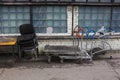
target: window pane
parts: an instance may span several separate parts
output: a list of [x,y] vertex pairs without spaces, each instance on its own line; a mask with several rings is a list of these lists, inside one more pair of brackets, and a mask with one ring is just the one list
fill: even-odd
[[65,33],[67,32],[64,32],[68,30],[63,31],[63,30],[59,28],[61,27],[65,27],[66,30],[67,26],[67,10],[66,6],[36,6],[38,7],[34,6],[33,9],[33,23],[36,28],[37,28],[41,27],[39,28],[44,30],[43,31],[41,30],[40,30],[36,32],[42,33],[46,33],[47,29],[46,31],[47,27],[53,27],[53,32],[56,33]]
[[111,2],[111,0],[100,0],[100,2]]
[[120,32],[120,7],[113,7],[112,18],[112,28],[115,29],[116,32]]
[[18,1],[30,1],[28,0],[15,0]]
[[1,0],[3,1],[12,2],[16,0],[14,0]]
[[86,2],[86,0],[74,0],[77,2]]
[[36,2],[44,1],[46,0],[33,0],[31,1]]
[[59,20],[60,19],[60,15],[58,14],[54,14],[54,20]]
[[57,0],[46,0],[49,1],[59,1]]
[[65,2],[69,1],[73,1],[71,0],[59,0],[61,1],[65,1]]
[[113,2],[120,3],[120,0],[113,0],[115,1]]
[[85,27],[86,26],[87,26],[94,30],[98,30],[101,26],[105,26],[107,28],[111,27],[110,26],[110,13],[111,15],[110,11],[110,7],[106,7],[98,6],[100,7],[94,6],[79,6],[79,11],[78,20],[79,26]]
[[6,34],[7,34],[11,33],[9,34],[16,32],[14,33],[18,33],[18,30],[20,29],[18,29],[20,25],[26,23],[30,23],[30,21],[29,10],[28,12],[26,11],[27,12],[21,11],[18,10],[25,10],[23,9],[28,10],[29,8],[25,6],[2,6],[1,9],[1,14],[0,15],[2,16],[1,19],[1,26],[3,31],[2,32]]
[[88,0],[88,2],[98,2],[98,0]]
[[30,0],[1,0],[4,1],[10,2],[17,1],[25,1],[25,2]]

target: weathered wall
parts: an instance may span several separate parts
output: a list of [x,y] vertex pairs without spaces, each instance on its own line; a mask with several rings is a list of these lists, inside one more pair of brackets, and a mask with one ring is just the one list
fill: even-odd
[[[39,40],[39,50],[40,52],[44,50],[44,46],[49,44],[50,46],[50,44],[55,45],[65,45],[70,46],[68,45],[73,45],[73,40],[71,39],[53,39],[49,40],[51,39],[47,40],[48,39],[44,40]],[[106,43],[105,49],[115,50],[120,50],[120,39],[108,39],[104,40],[108,43],[107,45]],[[96,39],[94,40],[93,41],[93,47],[101,47],[101,45],[100,40]],[[91,48],[92,40],[88,39],[90,40],[87,40],[87,45],[88,47],[87,48],[90,49]],[[83,40],[82,41],[82,45],[83,43],[82,47],[85,49],[86,49],[86,39],[85,39]],[[80,42],[79,47],[81,47],[81,40],[78,42]],[[110,49],[108,44],[109,44],[110,44],[111,48],[112,49]]]

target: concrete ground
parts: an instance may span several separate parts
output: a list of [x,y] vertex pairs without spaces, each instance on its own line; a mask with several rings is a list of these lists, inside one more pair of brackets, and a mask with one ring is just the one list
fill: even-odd
[[61,64],[57,61],[52,62],[49,64],[44,61],[36,62],[20,62],[16,63],[11,67],[4,66],[0,67],[0,80],[120,80],[120,54],[117,54],[113,56],[113,59],[108,59],[104,58],[104,59],[95,60],[91,63],[75,63],[75,62],[70,60],[66,60],[63,64]]

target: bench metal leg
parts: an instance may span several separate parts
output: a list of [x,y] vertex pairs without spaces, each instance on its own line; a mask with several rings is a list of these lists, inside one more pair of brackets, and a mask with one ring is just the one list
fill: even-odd
[[60,60],[60,63],[63,63],[64,59],[62,57]]
[[52,62],[51,61],[51,56],[48,56],[48,63]]

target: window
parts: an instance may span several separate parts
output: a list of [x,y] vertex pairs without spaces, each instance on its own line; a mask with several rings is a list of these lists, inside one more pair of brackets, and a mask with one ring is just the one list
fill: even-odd
[[98,2],[98,0],[88,0],[88,2]]
[[19,6],[2,6],[4,7],[0,7],[1,9],[1,13],[0,11],[1,15],[0,20],[1,25],[0,28],[2,29],[1,33],[8,34],[14,33],[12,34],[17,33],[18,33],[19,30],[18,29],[19,26],[24,23],[30,23],[30,22],[29,7]]
[[120,0],[114,0],[115,3],[120,3]]
[[108,30],[110,26],[110,7],[107,7],[103,6],[105,7],[99,6],[79,6],[78,12],[79,10],[78,15],[79,15],[78,18],[78,25],[79,25],[83,27],[88,27],[93,30],[97,31],[101,26],[105,26],[107,29]]
[[48,27],[52,27],[53,31],[53,33],[67,33],[67,7],[65,6],[36,6],[38,7],[34,6],[33,9],[33,24],[35,27],[37,33],[47,33],[47,29]]
[[77,2],[86,2],[86,0],[74,0]]
[[116,32],[120,32],[120,7],[113,7],[112,18],[112,27]]
[[111,0],[100,0],[100,2],[111,2]]
[[22,1],[27,2],[30,0],[1,0],[4,2],[16,2],[14,1],[18,2],[16,1],[21,2],[19,1],[24,2]]
[[59,1],[57,0],[46,0],[49,1]]
[[14,0],[1,0],[4,2],[12,2],[16,0]]

